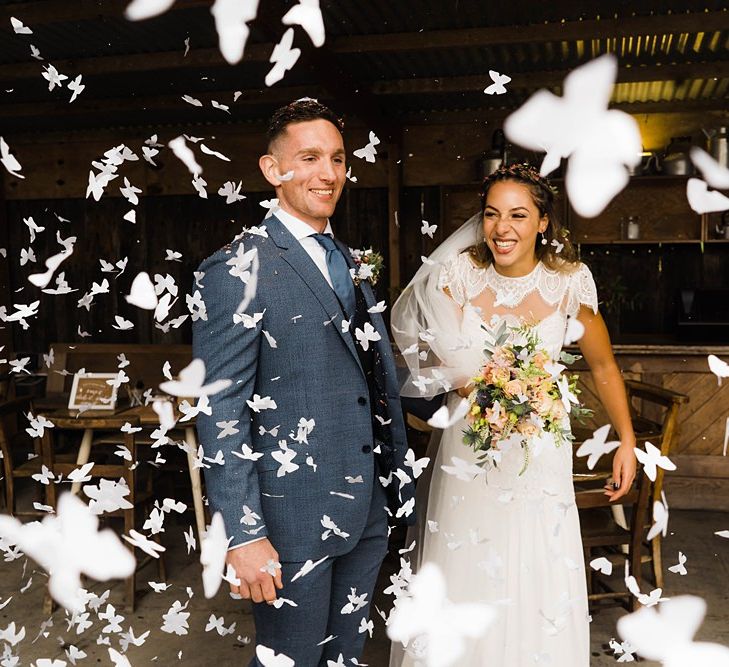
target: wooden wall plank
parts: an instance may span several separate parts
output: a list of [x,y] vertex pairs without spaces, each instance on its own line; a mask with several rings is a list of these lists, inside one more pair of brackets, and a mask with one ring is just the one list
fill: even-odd
[[[638,374],[625,372],[625,376],[660,385],[689,396],[689,402],[681,406],[679,413],[678,440],[673,449],[677,455],[716,455],[721,453],[727,416],[729,418],[729,383],[718,386],[714,375],[709,372],[695,373],[674,372],[665,374],[649,372],[654,362],[661,363],[655,358],[643,358],[642,372]],[[591,429],[608,422],[608,417],[600,403],[590,371],[580,371],[580,388],[584,391],[580,398],[585,405],[595,410],[595,416],[587,422]],[[617,359],[620,366],[625,368],[625,358],[619,355]],[[658,414],[645,412],[649,418],[657,418]]]

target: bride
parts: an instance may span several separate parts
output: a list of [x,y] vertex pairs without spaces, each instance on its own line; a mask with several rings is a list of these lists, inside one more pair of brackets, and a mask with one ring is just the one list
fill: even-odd
[[[588,267],[580,263],[555,214],[554,195],[549,183],[527,164],[500,168],[485,180],[481,193],[482,210],[442,244],[424,264],[393,308],[393,333],[411,373],[402,395],[430,397],[448,391],[447,405],[451,413],[471,389],[469,382],[483,364],[487,329],[505,321],[512,330],[522,325],[534,326],[541,346],[554,362],[558,361],[570,317],[585,326],[578,344],[590,368],[601,399],[622,442],[613,458],[613,477],[604,492],[614,502],[627,493],[635,477],[634,437],[624,386],[598,306],[595,285]],[[445,575],[448,599],[454,602],[490,602],[497,610],[496,619],[480,639],[471,640],[458,666],[511,667],[546,665],[554,667],[587,667],[589,663],[589,624],[584,563],[572,478],[572,446],[542,443],[526,453],[518,444],[499,452],[500,461],[482,474],[458,470],[478,461],[475,452],[463,443],[464,418],[431,441],[430,480],[420,478],[417,551],[411,566],[434,561]],[[422,664],[425,638],[418,638],[405,647],[394,645],[390,667]],[[566,429],[570,420],[566,410],[562,416]]]

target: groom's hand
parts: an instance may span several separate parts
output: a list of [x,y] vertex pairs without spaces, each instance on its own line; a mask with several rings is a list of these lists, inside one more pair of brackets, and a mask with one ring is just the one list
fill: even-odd
[[231,585],[231,592],[258,603],[263,602],[271,603],[276,600],[276,589],[283,589],[281,570],[280,566],[275,568],[275,577],[266,569],[271,561],[279,565],[279,556],[267,538],[255,542],[232,549],[227,554],[227,563],[232,565],[240,582],[240,586]]

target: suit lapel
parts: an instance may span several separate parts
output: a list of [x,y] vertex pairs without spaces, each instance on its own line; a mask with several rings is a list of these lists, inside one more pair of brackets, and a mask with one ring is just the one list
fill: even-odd
[[[331,325],[336,329],[362,371],[361,364],[357,353],[353,336],[342,331],[341,321],[345,318],[340,305],[334,292],[312,259],[297,240],[277,218],[273,217],[267,221],[266,227],[273,242],[283,251],[280,255],[300,277],[320,303],[328,319],[332,320]],[[349,255],[347,251],[345,258]]]

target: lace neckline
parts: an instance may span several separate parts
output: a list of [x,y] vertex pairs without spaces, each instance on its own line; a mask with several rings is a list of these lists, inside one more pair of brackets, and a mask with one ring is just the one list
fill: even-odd
[[492,263],[485,270],[485,285],[495,294],[496,298],[494,305],[501,305],[512,308],[517,306],[527,295],[538,288],[540,279],[546,269],[540,260],[530,272],[523,276],[512,277],[499,274]]

